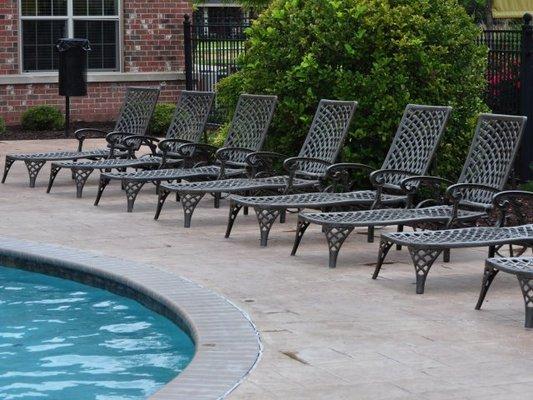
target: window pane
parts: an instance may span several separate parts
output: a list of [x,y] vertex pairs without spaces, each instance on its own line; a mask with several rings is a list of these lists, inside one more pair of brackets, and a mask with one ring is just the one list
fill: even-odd
[[74,35],[78,38],[85,38],[90,41],[92,50],[88,53],[88,68],[93,70],[98,69],[109,69],[116,70],[118,67],[117,54],[118,32],[118,21],[88,21],[74,20]]
[[87,0],[74,0],[73,3],[73,11],[74,15],[87,15]]
[[100,16],[104,15],[109,16],[118,16],[118,0],[73,0],[73,11],[75,16]]
[[92,16],[96,16],[103,15],[103,12],[102,5],[103,7],[102,0],[88,0],[89,6],[89,11],[88,15]]
[[51,16],[52,14],[52,0],[37,0],[37,11],[38,11],[37,15],[42,16]]
[[67,0],[54,0],[53,3],[53,15],[56,16],[62,16],[67,15]]
[[36,14],[36,0],[22,0],[21,5],[21,12],[23,16],[35,16]]
[[116,0],[104,0],[104,15],[110,16],[113,15],[118,15],[118,1]]
[[66,35],[66,20],[55,21],[47,20],[35,20],[29,21],[27,20],[22,22],[23,62],[23,67],[24,71],[41,71],[57,69],[58,55],[55,46],[57,40]]

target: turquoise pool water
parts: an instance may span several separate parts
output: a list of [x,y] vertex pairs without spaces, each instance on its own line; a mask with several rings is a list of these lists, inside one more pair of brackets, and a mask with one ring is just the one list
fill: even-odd
[[167,319],[151,311],[134,301],[105,291],[73,282],[44,275],[0,266],[0,399],[107,400],[121,400],[144,399],[173,378],[188,365],[194,353],[194,345],[188,335]]

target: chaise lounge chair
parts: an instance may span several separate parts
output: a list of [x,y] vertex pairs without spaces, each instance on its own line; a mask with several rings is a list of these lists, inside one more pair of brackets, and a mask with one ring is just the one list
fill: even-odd
[[[261,245],[266,247],[270,230],[277,217],[288,209],[302,209],[306,208],[327,210],[348,208],[363,209],[380,206],[385,207],[408,205],[409,197],[400,192],[399,181],[408,176],[425,174],[428,170],[449,117],[451,111],[451,107],[441,107],[417,105],[407,105],[390,149],[380,170],[375,171],[371,175],[376,190],[365,190],[342,192],[327,192],[290,194],[271,196],[246,197],[242,196],[232,196],[226,238],[230,235],[236,216],[242,207],[253,207],[258,219],[261,237]],[[371,167],[361,164],[344,163],[334,165],[328,168],[327,175],[333,179],[340,178],[344,179],[349,170],[373,171]],[[370,240],[372,240],[372,230],[370,230]]]
[[[182,91],[174,113],[172,121],[166,134],[166,139],[159,143],[160,152],[156,151],[157,138],[135,135],[124,139],[124,144],[129,148],[130,158],[117,158],[94,161],[61,161],[52,163],[47,193],[49,193],[59,171],[64,168],[70,169],[75,180],[78,198],[82,197],[83,188],[88,178],[94,170],[108,170],[113,169],[124,170],[128,168],[150,169],[178,165],[184,160],[176,152],[179,145],[190,143],[197,143],[201,138],[205,128],[215,94],[210,92]],[[135,154],[144,144],[151,149],[151,154],[136,158]]]
[[507,258],[493,258],[487,259],[481,292],[476,309],[479,310],[481,306],[488,289],[494,278],[499,271],[515,275],[518,279],[519,285],[523,295],[525,308],[525,328],[533,328],[533,257],[509,257]]
[[[489,257],[495,257],[497,248],[506,245],[519,245],[528,247],[533,246],[533,224],[529,224],[507,227],[503,226],[507,220],[506,210],[510,207],[519,209],[520,205],[516,198],[533,198],[533,192],[517,191],[505,191],[495,195],[493,199],[493,206],[498,209],[500,216],[495,227],[474,227],[454,229],[390,233],[382,235],[377,265],[372,279],[376,279],[381,269],[383,257],[382,255],[383,249],[392,244],[407,246],[415,267],[416,281],[416,294],[424,293],[426,278],[434,262],[442,252],[449,249],[462,248],[489,247]],[[481,306],[486,293],[496,273],[489,268],[485,270],[483,287],[477,308]],[[525,220],[525,213],[518,211],[519,223],[532,222]]]
[[[342,245],[354,228],[359,227],[398,225],[401,232],[404,226],[423,227],[445,228],[461,223],[471,223],[486,215],[492,208],[492,195],[502,190],[507,182],[512,165],[519,146],[526,120],[526,117],[481,114],[478,120],[475,136],[470,147],[470,151],[457,184],[448,187],[445,198],[451,198],[453,205],[444,204],[441,198],[440,205],[427,207],[428,201],[421,202],[416,208],[402,209],[376,209],[363,211],[316,213],[300,213],[292,255],[295,255],[305,231],[310,224],[317,224],[322,226],[328,240],[330,269],[335,267],[338,254]],[[451,184],[452,182],[438,177],[426,176],[415,176],[401,179],[398,184],[406,195],[414,196],[421,184]],[[382,263],[392,244],[381,241],[380,249],[380,263]],[[374,176],[374,181],[379,177]]]
[[[161,181],[189,180],[200,179],[208,180],[231,176],[245,176],[247,165],[245,161],[247,155],[260,149],[264,142],[274,111],[277,100],[277,96],[242,94],[239,99],[233,118],[229,128],[229,133],[223,147],[218,150],[214,147],[206,144],[191,143],[178,146],[176,150],[177,155],[186,158],[197,152],[209,152],[214,158],[214,162],[208,165],[197,166],[190,168],[168,168],[130,172],[105,172],[100,175],[100,179],[98,192],[94,205],[98,205],[105,188],[111,180],[120,180],[125,190],[127,198],[127,211],[132,212],[136,197],[143,186],[147,183],[153,183],[159,186]],[[215,196],[215,206],[219,201]]]
[[265,167],[269,167],[275,159],[284,158],[281,154],[270,152],[258,152],[248,155],[247,160],[252,171],[262,171],[258,174],[254,172],[249,178],[227,179],[208,182],[198,182],[171,184],[161,184],[156,220],[158,217],[165,199],[172,192],[176,192],[180,197],[184,212],[184,227],[190,227],[192,215],[196,206],[206,193],[214,193],[220,195],[224,193],[236,193],[264,191],[288,191],[306,189],[319,189],[327,168],[336,160],[340,151],[358,102],[326,100],[322,99],[319,104],[309,131],[298,156],[285,159],[283,165],[289,176],[273,176],[263,177]]
[[[15,161],[24,161],[28,170],[30,187],[34,187],[37,176],[44,164],[48,161],[87,159],[97,159],[122,156],[127,154],[123,141],[126,137],[133,135],[144,135],[146,131],[159,96],[159,88],[142,88],[128,87],[114,130],[109,133],[98,129],[90,128],[79,129],[74,134],[78,142],[78,151],[59,151],[36,153],[30,153],[10,154],[6,156],[2,183],[5,183],[9,170]],[[88,133],[104,134],[108,143],[108,148],[89,150],[81,149]]]

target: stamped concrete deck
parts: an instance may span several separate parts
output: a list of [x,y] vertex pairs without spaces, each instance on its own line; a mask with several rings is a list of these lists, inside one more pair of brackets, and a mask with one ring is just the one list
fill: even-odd
[[[209,199],[203,201],[196,210],[191,230],[182,228],[182,212],[180,206],[169,201],[159,221],[152,221],[155,200],[152,189],[142,191],[133,214],[125,214],[125,199],[117,184],[108,188],[99,207],[92,206],[96,190],[96,177],[91,177],[82,200],[75,199],[75,189],[67,173],[58,176],[52,195],[44,194],[49,166],[44,167],[35,189],[30,189],[24,164],[16,162],[5,185],[0,185],[0,235],[64,245],[103,254],[155,265],[217,291],[248,312],[260,332],[264,347],[264,354],[255,371],[231,394],[230,399],[488,399],[526,399],[533,388],[533,361],[530,356],[533,343],[533,332],[523,329],[523,301],[515,278],[501,274],[494,282],[483,311],[473,310],[479,289],[485,254],[481,249],[452,252],[452,264],[436,262],[430,274],[424,295],[414,295],[414,272],[407,252],[392,252],[377,282],[370,279],[377,253],[377,244],[366,244],[364,235],[353,234],[343,247],[336,270],[328,270],[326,244],[319,229],[310,227],[297,257],[288,257],[293,238],[294,216],[289,216],[287,225],[274,225],[268,249],[259,248],[255,216],[239,217],[230,240],[223,239],[228,206],[223,202],[221,210],[213,210]],[[0,142],[1,161],[6,152],[75,148],[74,141]],[[87,141],[89,146],[97,145],[96,141]]]

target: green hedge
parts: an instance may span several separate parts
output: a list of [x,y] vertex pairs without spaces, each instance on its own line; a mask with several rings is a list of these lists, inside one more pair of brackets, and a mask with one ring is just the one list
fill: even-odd
[[168,103],[161,103],[156,105],[154,112],[149,125],[149,133],[154,136],[158,136],[161,137],[165,136],[170,125],[176,108],[176,105]]
[[0,134],[2,134],[6,132],[6,126],[5,121],[1,116],[0,119]]
[[63,114],[58,108],[50,106],[43,105],[28,108],[23,114],[21,120],[21,125],[24,130],[35,131],[60,130],[63,129],[65,123]]
[[239,94],[243,92],[279,95],[279,101],[267,144],[269,149],[296,154],[308,129],[318,102],[321,98],[358,100],[359,108],[343,154],[345,160],[380,165],[390,144],[406,104],[415,103],[452,106],[454,110],[439,153],[438,173],[454,178],[461,168],[471,138],[478,113],[487,110],[481,99],[485,84],[486,49],[476,44],[479,29],[456,0],[274,0],[248,31],[249,39],[247,53],[240,59],[241,70],[218,83],[218,101],[230,110],[235,106]]

